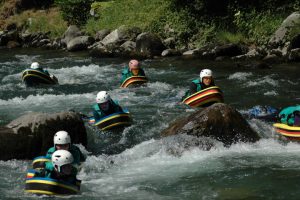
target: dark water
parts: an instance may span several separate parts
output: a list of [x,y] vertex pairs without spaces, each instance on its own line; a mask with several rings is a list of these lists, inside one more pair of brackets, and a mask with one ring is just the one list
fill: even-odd
[[[107,59],[94,59],[83,53],[73,53],[27,49],[21,50],[0,50],[0,124],[3,125],[20,116],[29,112],[58,112],[72,109],[90,115],[97,91],[108,90],[113,98],[133,114],[134,124],[113,137],[110,132],[101,132],[86,124],[89,141],[88,150],[97,155],[90,155],[78,176],[82,181],[82,194],[65,198],[84,199],[299,199],[300,151],[299,144],[279,142],[270,124],[257,120],[249,120],[250,125],[265,138],[254,144],[237,144],[227,148],[218,143],[209,152],[197,147],[184,148],[186,143],[191,143],[198,139],[188,136],[173,137],[161,139],[158,134],[177,118],[191,114],[194,110],[178,104],[191,80],[197,78],[201,69],[207,67],[213,70],[216,84],[221,87],[225,95],[225,102],[242,112],[256,105],[269,105],[281,107],[300,103],[300,63],[274,65],[271,69],[261,69],[237,68],[233,62],[206,62],[199,60],[189,60],[181,58],[167,58],[141,61],[150,82],[141,88],[120,89],[121,70],[128,60],[115,58]],[[13,160],[5,162],[0,161],[0,199],[34,199],[38,197],[24,193],[25,175],[30,162]],[[21,72],[34,61],[38,61],[57,77],[60,85],[52,87],[26,88],[21,81]],[[174,156],[170,151],[180,152]],[[105,153],[117,153],[109,156]]]

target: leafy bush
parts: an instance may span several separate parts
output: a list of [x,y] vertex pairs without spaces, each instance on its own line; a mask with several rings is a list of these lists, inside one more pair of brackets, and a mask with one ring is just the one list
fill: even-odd
[[87,21],[86,30],[89,32],[95,32],[102,29],[114,29],[120,27],[121,25],[125,25],[129,27],[135,26],[140,28],[144,30],[154,21],[159,20],[162,15],[164,15],[169,5],[169,1],[159,0],[121,0],[119,1],[100,2],[96,5],[100,5],[99,13],[96,13],[100,16],[97,18],[91,19]]
[[278,14],[274,15],[271,11],[267,11],[263,13],[258,12],[254,10],[252,10],[252,11],[248,13],[238,11],[234,16],[234,20],[233,22],[236,26],[236,28],[238,32],[242,33],[249,38],[251,42],[259,44],[266,44],[268,41],[270,37],[280,25],[285,17]]
[[71,25],[69,24],[81,26],[85,24],[89,16],[89,14],[93,0],[55,0],[55,4],[58,5],[62,13],[63,19],[67,21],[69,25]]

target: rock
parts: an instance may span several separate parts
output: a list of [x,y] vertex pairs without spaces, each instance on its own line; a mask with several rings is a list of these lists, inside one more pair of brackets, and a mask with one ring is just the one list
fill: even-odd
[[114,56],[113,51],[112,51],[104,46],[101,42],[96,42],[98,43],[95,43],[89,47],[88,46],[89,52],[89,53],[91,56],[100,58],[103,57],[112,57]]
[[14,41],[18,42],[20,40],[19,36],[18,31],[14,30],[10,31],[5,31],[0,33],[0,46],[6,46],[9,41]]
[[141,55],[141,56],[150,57],[156,56],[160,56],[162,51],[165,49],[166,49],[162,42],[158,36],[151,33],[148,33],[144,32],[146,33],[141,33],[141,34],[137,36],[136,43],[136,49],[137,53]]
[[53,137],[56,132],[60,130],[66,130],[70,135],[73,143],[77,144],[80,143],[85,146],[87,145],[87,135],[85,127],[83,122],[79,114],[72,112],[62,112],[60,113],[47,114],[43,113],[31,113],[22,116],[14,120],[4,127],[0,127],[0,151],[2,152],[0,155],[0,160],[19,159],[31,159],[37,156],[44,155],[48,149],[53,145]]
[[107,29],[105,29],[98,31],[95,35],[95,41],[100,41],[104,39],[111,31]]
[[236,44],[225,44],[227,45],[218,46],[213,50],[215,54],[216,57],[221,57],[219,56],[226,57],[232,57],[245,54],[248,50],[246,48]]
[[161,54],[161,56],[165,57],[170,56],[177,56],[181,55],[181,52],[179,50],[173,49],[168,49],[164,50]]
[[126,26],[122,26],[120,27],[109,34],[101,41],[104,46],[111,45],[120,45],[126,41],[135,41],[135,39],[137,36],[141,31],[139,28],[135,27],[131,28],[127,28]]
[[296,48],[298,49],[292,49],[289,54],[288,56],[288,60],[293,61],[300,61],[300,48]]
[[135,51],[136,45],[136,43],[132,41],[127,41],[123,43],[120,47],[121,51],[125,53],[129,53]]
[[6,48],[10,48],[8,49],[13,48],[20,47],[21,45],[21,44],[15,41],[9,41],[6,46],[8,47]]
[[76,37],[71,40],[67,43],[67,50],[70,51],[77,51],[86,50],[88,47],[89,46],[95,42],[93,41],[95,41],[93,37],[89,36],[78,36],[80,37]]
[[281,58],[274,54],[270,54],[266,56],[262,59],[263,62],[270,63],[278,63],[281,59]]
[[180,119],[177,120],[161,133],[162,136],[168,136],[172,135],[181,134],[193,135],[199,137],[209,137],[217,140],[221,142],[226,146],[230,145],[237,142],[255,142],[259,140],[258,134],[252,130],[246,120],[242,117],[240,113],[231,107],[225,104],[221,103],[216,103],[211,106],[204,109],[196,112],[186,118]]
[[186,57],[190,57],[199,56],[200,52],[199,49],[192,49],[194,50],[189,50],[182,53],[182,55]]
[[69,26],[65,33],[64,33],[62,37],[61,42],[63,45],[67,46],[68,43],[73,39],[79,36],[82,36],[83,34],[77,26],[73,25],[72,25],[70,26]]
[[289,46],[289,49],[295,49],[300,48],[300,34],[299,34],[294,37],[292,39]]
[[271,48],[276,48],[280,46],[282,46],[292,38],[290,38],[290,33],[298,33],[299,31],[298,32],[300,25],[300,13],[298,12],[294,12],[285,19],[280,26],[276,31],[274,35],[269,41],[269,46],[273,47]]

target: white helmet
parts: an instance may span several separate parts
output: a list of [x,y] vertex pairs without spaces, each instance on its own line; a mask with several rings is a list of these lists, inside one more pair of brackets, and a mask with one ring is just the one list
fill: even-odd
[[105,91],[101,91],[97,94],[96,101],[98,104],[99,104],[107,102],[110,100],[111,100],[109,93]]
[[209,69],[203,69],[202,71],[201,69],[200,76],[200,81],[202,82],[203,77],[212,77],[213,75],[212,71]]
[[65,131],[58,131],[54,136],[54,145],[59,144],[71,144],[71,139],[69,134]]
[[31,64],[31,68],[34,69],[38,69],[39,67],[39,63],[38,62],[34,62]]
[[72,154],[69,151],[65,150],[58,150],[53,153],[51,158],[53,166],[59,171],[57,172],[61,172],[61,167],[64,165],[68,164],[72,164],[74,159]]

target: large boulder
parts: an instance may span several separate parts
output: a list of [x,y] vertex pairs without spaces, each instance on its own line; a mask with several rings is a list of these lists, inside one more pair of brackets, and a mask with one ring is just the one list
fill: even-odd
[[64,46],[68,46],[66,45],[73,39],[79,36],[82,36],[83,34],[80,30],[76,25],[72,25],[70,26],[69,26],[67,30],[65,32],[62,37],[61,42]]
[[224,45],[218,46],[212,51],[214,52],[216,57],[225,56],[231,57],[245,54],[249,50],[245,47],[237,44],[226,44]]
[[230,145],[237,142],[255,142],[259,140],[258,134],[252,130],[246,120],[242,117],[240,113],[231,107],[225,104],[221,103],[216,103],[211,106],[204,109],[196,112],[186,118],[180,119],[177,120],[161,133],[162,136],[167,136],[179,134],[184,134],[198,136],[209,137],[217,140],[221,142],[226,146]]
[[105,29],[98,31],[95,35],[94,37],[97,42],[103,40],[111,31],[108,29]]
[[35,157],[40,155],[44,155],[51,146],[53,146],[53,138],[54,134],[58,131],[63,130],[67,131],[70,135],[73,143],[78,144],[87,145],[87,135],[85,127],[80,115],[74,112],[63,112],[59,113],[50,114],[40,113],[30,113],[22,116],[14,120],[4,127],[0,127],[0,151],[2,152],[0,155],[0,160],[19,159],[31,159]]
[[125,42],[126,41],[135,41],[137,35],[141,33],[141,31],[139,28],[135,27],[129,28],[123,25],[124,26],[122,26],[108,34],[101,42],[104,46],[112,45],[116,45],[118,46]]
[[136,52],[142,56],[147,57],[160,56],[163,50],[167,49],[166,48],[163,44],[161,40],[158,36],[151,33],[141,33],[141,34],[137,36],[136,43]]
[[290,15],[283,21],[281,25],[276,31],[273,37],[270,39],[269,44],[271,47],[276,48],[279,46],[284,46],[285,43],[291,40],[295,33],[297,34],[300,27],[300,14],[299,12],[295,12]]
[[95,41],[93,37],[89,36],[78,36],[80,37],[76,37],[69,41],[67,45],[67,50],[70,51],[77,51],[86,50],[88,47],[89,46],[95,42],[93,41]]

